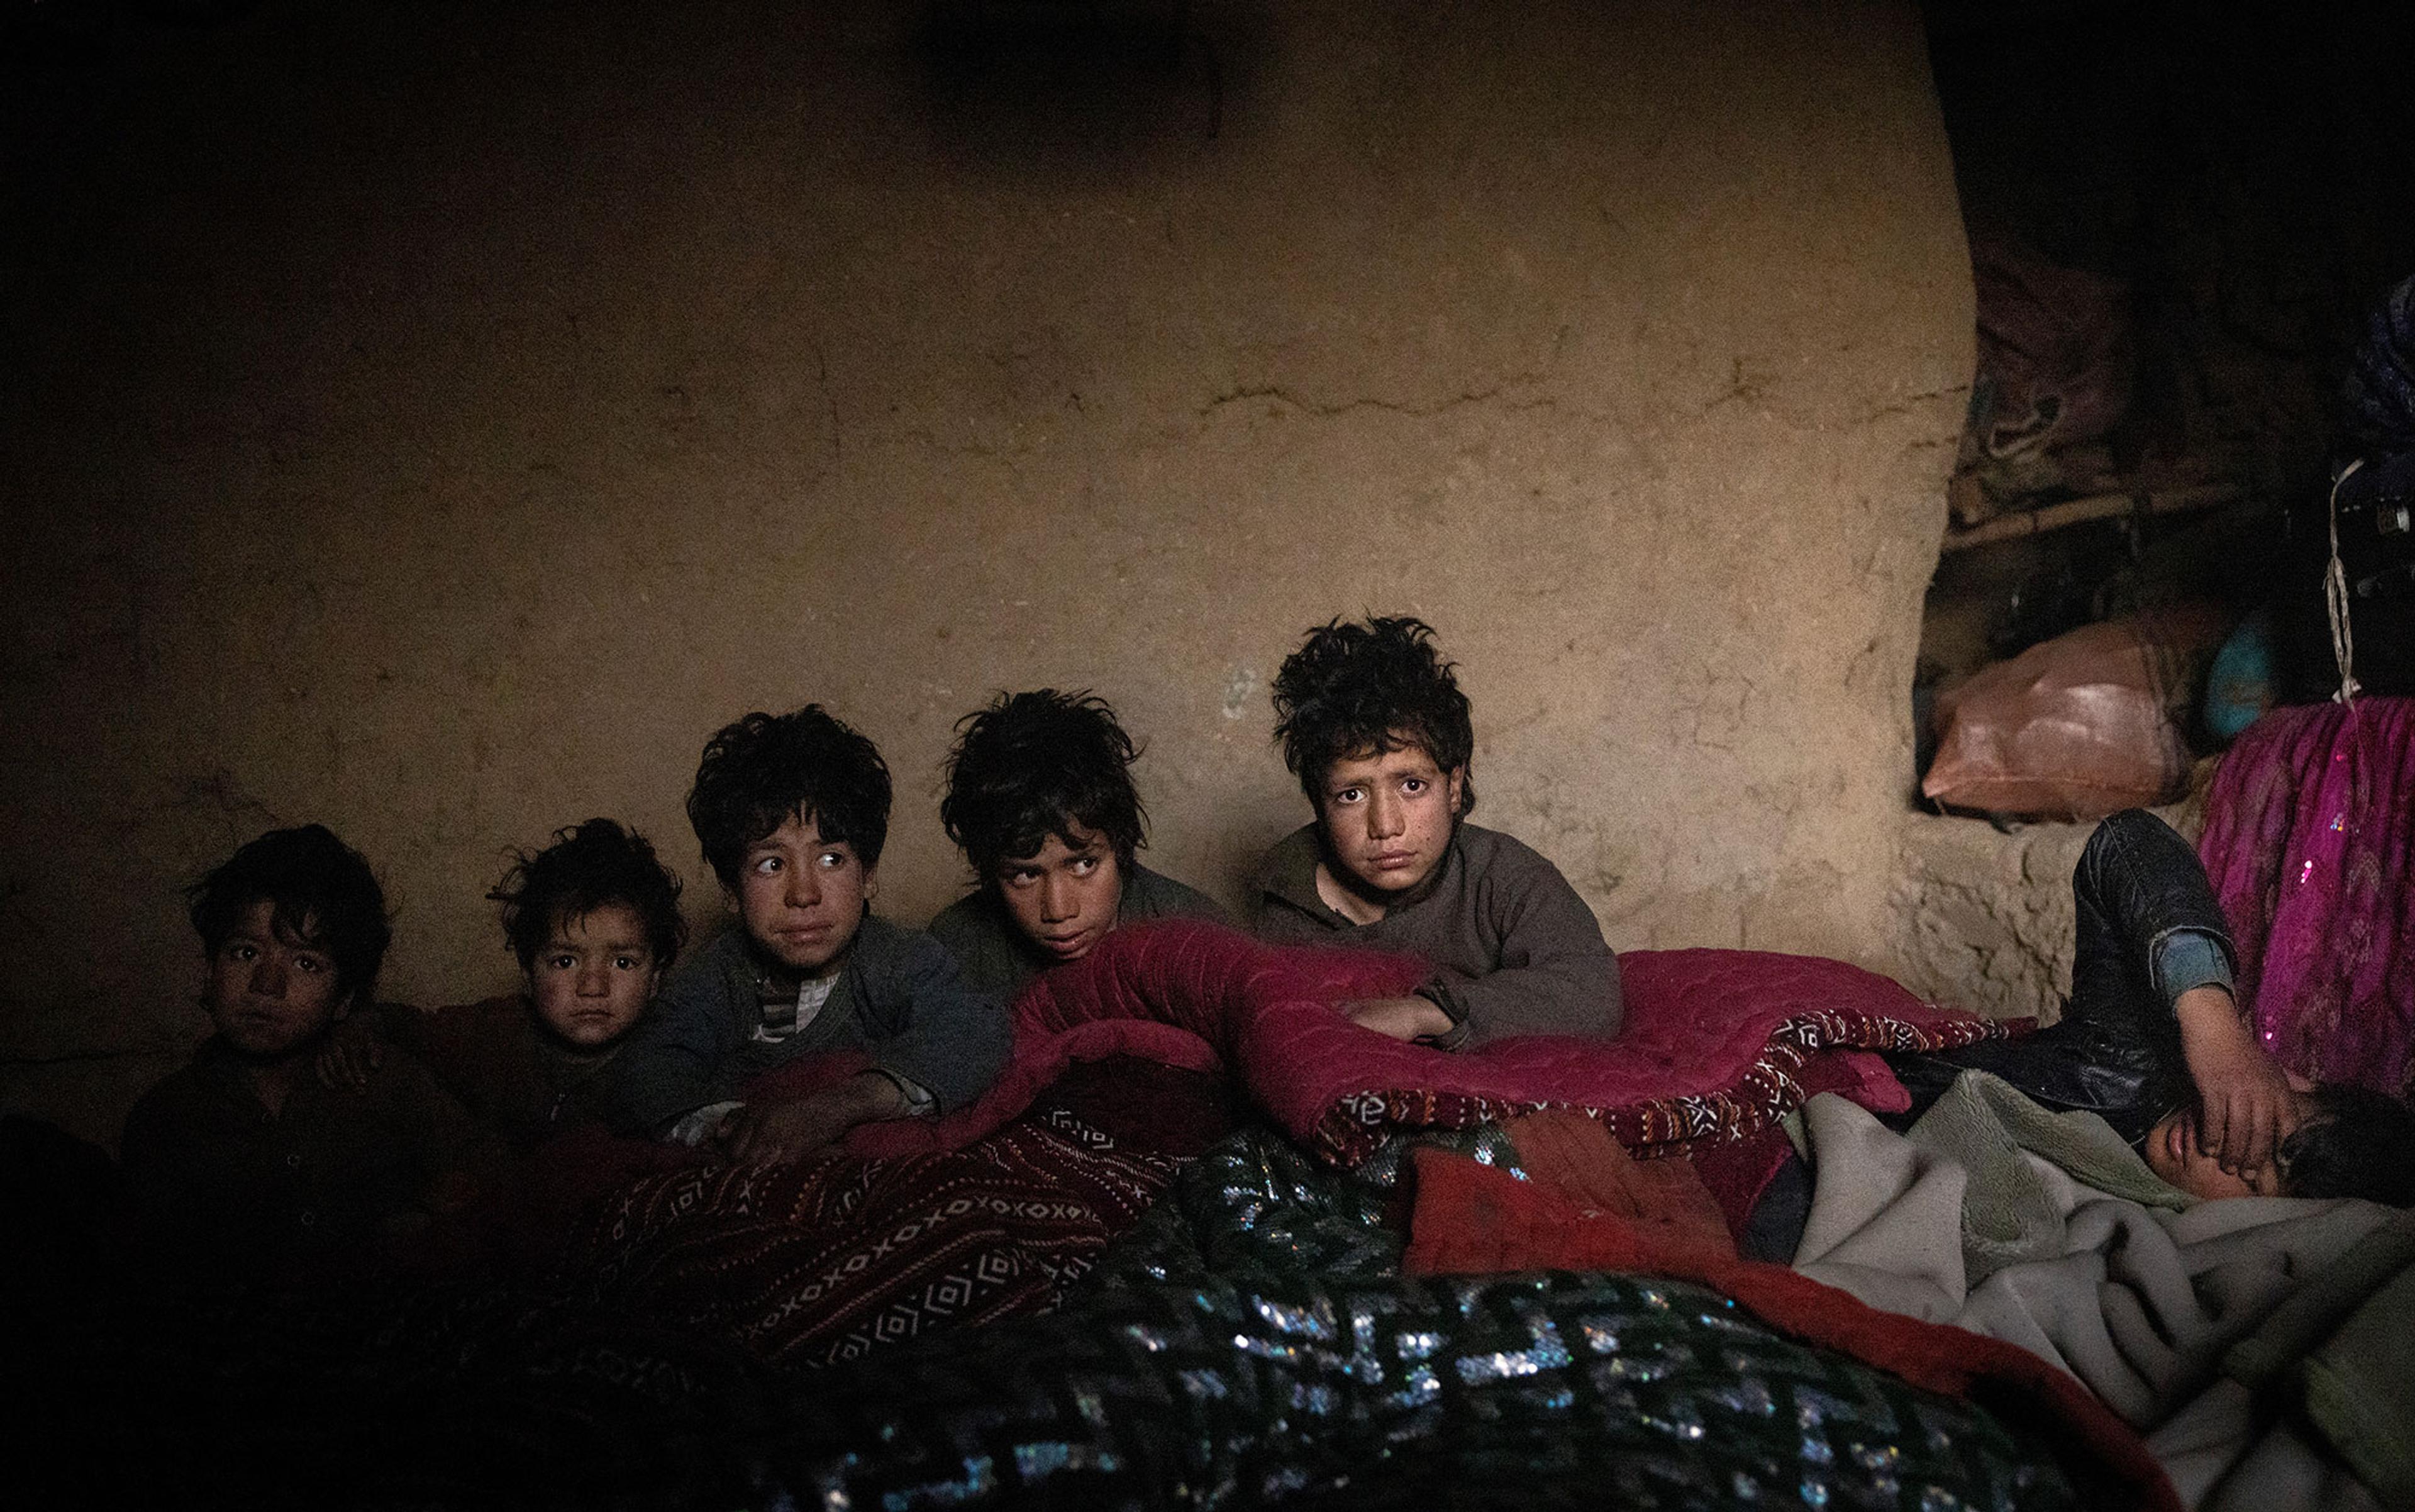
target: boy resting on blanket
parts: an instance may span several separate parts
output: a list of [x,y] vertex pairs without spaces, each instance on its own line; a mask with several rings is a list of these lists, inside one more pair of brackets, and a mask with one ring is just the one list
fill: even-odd
[[471,1118],[413,1057],[391,1054],[356,1085],[324,1086],[313,1070],[336,1024],[370,995],[392,933],[382,891],[367,861],[322,825],[263,833],[188,890],[190,920],[206,951],[202,1005],[215,1029],[186,1067],[149,1090],[129,1115],[121,1147],[142,1249],[178,1284],[210,1290],[281,1284],[351,1270],[469,1194],[461,1172],[482,1162]]
[[520,1150],[603,1116],[611,1074],[630,1034],[651,1007],[665,970],[674,962],[687,936],[678,902],[681,886],[642,836],[600,816],[556,832],[553,844],[532,855],[523,853],[489,897],[501,905],[503,934],[523,972],[524,991],[428,1013],[391,1003],[350,1022],[374,1027],[365,1044],[353,1037],[321,1066],[333,1081],[356,1080],[380,1058],[380,1043],[398,1045],[419,1058],[484,1125]]
[[[785,716],[755,712],[717,732],[705,749],[687,807],[703,852],[737,911],[738,922],[671,972],[616,1067],[608,1110],[615,1127],[694,1145],[714,1140],[735,1160],[794,1160],[829,1145],[861,1122],[955,1110],[978,1098],[997,1075],[1010,1049],[1011,1028],[999,1002],[968,985],[951,954],[927,934],[897,927],[871,915],[891,803],[890,773],[871,741],[814,704]],[[872,1068],[808,1093],[741,1100],[748,1079],[818,1052],[859,1051]]]
[[1036,971],[1081,958],[1119,923],[1135,920],[1178,917],[1226,921],[1224,911],[1209,898],[1139,863],[1134,853],[1145,844],[1146,814],[1130,771],[1137,748],[1102,698],[1045,689],[1005,696],[959,723],[939,816],[975,874],[976,891],[942,910],[932,921],[929,932],[953,953],[974,988],[1009,1002]]
[[2295,1085],[2262,1050],[2232,995],[2233,946],[2200,862],[2186,842],[2153,815],[2133,809],[2106,819],[2092,835],[2073,876],[2078,936],[2072,996],[2056,1024],[2022,1040],[1982,1041],[1949,1051],[1887,1057],[1914,1098],[1912,1113],[1888,1121],[1909,1125],[1966,1070],[1989,1070],[2048,1110],[2095,1112],[2135,1147],[2163,1181],[2203,1199],[2246,1195],[2358,1196],[2398,1205],[2415,1205],[2415,1112],[2384,1094],[2350,1085]]
[[1518,1034],[1616,1035],[1623,1015],[1617,965],[1591,911],[1552,863],[1515,839],[1463,822],[1477,799],[1468,768],[1474,744],[1469,703],[1422,621],[1372,617],[1364,624],[1333,621],[1314,630],[1281,667],[1272,690],[1285,760],[1316,811],[1316,819],[1276,845],[1262,867],[1255,932],[1272,944],[1353,944],[1420,956],[1436,969],[1413,996],[1348,1005],[1357,1023],[1392,1036],[1452,1049]]

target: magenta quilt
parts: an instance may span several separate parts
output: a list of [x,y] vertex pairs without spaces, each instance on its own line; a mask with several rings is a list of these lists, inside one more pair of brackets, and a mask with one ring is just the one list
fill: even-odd
[[1881,1112],[1905,1106],[1903,1091],[1872,1051],[1941,1049],[2001,1034],[2002,1027],[1975,1014],[1926,1005],[1895,981],[1838,961],[1767,952],[1713,950],[1628,952],[1620,958],[1628,1020],[1614,1041],[1530,1036],[1452,1054],[1394,1040],[1350,1024],[1335,1004],[1410,991],[1428,970],[1413,959],[1349,950],[1268,947],[1215,924],[1172,921],[1126,925],[1083,960],[1038,977],[1017,1002],[1015,1055],[988,1097],[948,1119],[864,1127],[848,1141],[851,1154],[880,1155],[964,1146],[1009,1121],[1071,1062],[1127,1055],[1238,1077],[1258,1107],[1295,1140],[1336,1161],[1355,1165],[1398,1129],[1459,1128],[1548,1105],[1581,1109],[1604,1119],[1628,1146],[1660,1154],[1745,1137],[1801,1103],[1797,1071],[1823,1050],[1846,1053],[1850,1096]]

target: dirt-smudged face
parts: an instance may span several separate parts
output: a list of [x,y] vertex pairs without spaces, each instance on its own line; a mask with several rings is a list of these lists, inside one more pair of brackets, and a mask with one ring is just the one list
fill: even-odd
[[1464,770],[1442,771],[1421,746],[1411,743],[1388,752],[1363,752],[1335,761],[1328,771],[1318,808],[1328,859],[1348,873],[1358,888],[1378,897],[1407,892],[1424,881],[1447,853],[1461,801]]
[[530,968],[531,990],[539,1019],[562,1040],[582,1049],[599,1049],[615,1041],[634,1027],[652,1001],[660,977],[641,915],[626,903],[607,903],[583,915],[557,920],[547,943]]
[[1117,925],[1123,877],[1119,860],[1107,837],[1076,822],[1068,822],[1072,843],[1052,833],[1034,855],[1001,861],[995,880],[999,896],[1018,930],[1053,959],[1060,962],[1082,959]]
[[305,919],[299,931],[278,926],[273,901],[260,898],[246,908],[209,960],[204,1006],[223,1042],[247,1057],[261,1061],[278,1061],[310,1050],[349,1007],[349,994],[339,993],[334,956],[315,944],[317,919]]
[[865,866],[847,841],[823,841],[814,822],[794,814],[776,830],[746,848],[736,895],[743,925],[756,948],[780,964],[813,978],[833,972],[853,940],[877,885],[874,870]]

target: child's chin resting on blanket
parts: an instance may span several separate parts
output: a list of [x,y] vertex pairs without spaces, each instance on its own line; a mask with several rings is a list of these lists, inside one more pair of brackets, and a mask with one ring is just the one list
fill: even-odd
[[2197,1109],[2183,1108],[2168,1115],[2150,1129],[2141,1151],[2155,1175],[2172,1186],[2206,1200],[2247,1196],[2361,1197],[2397,1206],[2415,1206],[2415,1111],[2382,1093],[2348,1085],[2322,1085],[2299,1093],[2296,1130],[2279,1143],[2271,1163],[2237,1174],[2224,1169],[2215,1154],[2199,1144]]

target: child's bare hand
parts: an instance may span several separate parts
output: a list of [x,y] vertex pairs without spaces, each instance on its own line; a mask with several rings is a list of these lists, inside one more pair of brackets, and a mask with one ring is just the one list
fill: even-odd
[[859,1123],[896,1115],[904,1110],[904,1099],[895,1082],[878,1072],[863,1072],[834,1086],[786,1101],[748,1104],[726,1119],[715,1135],[733,1160],[754,1163],[797,1160],[827,1149]]
[[1398,1040],[1409,1040],[1449,1034],[1452,1025],[1448,1015],[1434,1003],[1422,996],[1363,1000],[1343,1004],[1344,1014],[1359,1025]]
[[2176,1005],[2186,1063],[2199,1097],[2198,1145],[2227,1171],[2239,1175],[2268,1166],[2279,1143],[2296,1130],[2302,1116],[2282,1069],[2261,1051],[2226,990],[2209,986],[2184,993]]
[[382,1062],[382,1048],[374,1035],[364,1026],[356,1027],[357,1020],[348,1020],[337,1026],[314,1061],[314,1069],[321,1085],[335,1090],[355,1090],[365,1087]]
[[822,1098],[809,1097],[792,1101],[750,1104],[724,1121],[716,1136],[731,1159],[743,1163],[785,1162],[799,1160],[824,1148],[843,1135],[850,1124]]

